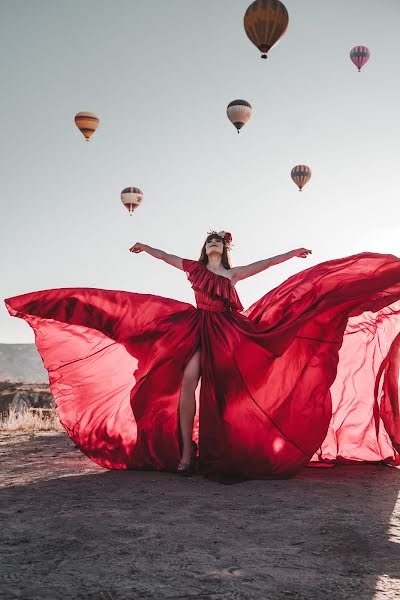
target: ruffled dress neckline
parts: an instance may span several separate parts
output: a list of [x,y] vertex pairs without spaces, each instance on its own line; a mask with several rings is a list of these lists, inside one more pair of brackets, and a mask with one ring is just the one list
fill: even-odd
[[[194,291],[207,295],[212,300],[222,300],[228,309],[239,310],[240,312],[243,308],[235,288],[230,278],[224,276],[213,272],[207,268],[208,267],[201,262],[184,259],[183,263],[183,267],[186,273]],[[202,297],[202,302],[205,300]]]
[[234,285],[229,277],[225,277],[225,276],[214,272],[209,269],[208,268],[206,265],[204,265],[208,272],[210,272],[212,274],[218,276],[216,277],[221,277],[225,279],[228,279],[228,282],[229,280],[234,288]]

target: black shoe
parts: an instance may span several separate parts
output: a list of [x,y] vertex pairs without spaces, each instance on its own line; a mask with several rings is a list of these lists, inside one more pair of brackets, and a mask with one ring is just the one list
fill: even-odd
[[190,476],[194,474],[196,470],[196,464],[197,444],[192,440],[192,448],[191,459],[189,463],[184,462],[180,462],[177,469],[177,473],[183,476]]

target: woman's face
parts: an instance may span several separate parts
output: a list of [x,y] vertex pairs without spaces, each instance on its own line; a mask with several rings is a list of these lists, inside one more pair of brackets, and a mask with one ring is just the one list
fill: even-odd
[[206,252],[207,256],[214,253],[221,255],[223,254],[224,246],[223,240],[220,237],[216,236],[210,236],[206,241]]

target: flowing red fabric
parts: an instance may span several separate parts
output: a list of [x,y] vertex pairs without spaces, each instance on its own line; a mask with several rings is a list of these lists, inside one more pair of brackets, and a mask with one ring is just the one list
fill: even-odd
[[46,367],[59,418],[72,440],[93,460],[106,468],[175,470],[180,459],[179,400],[183,370],[195,351],[200,347],[202,373],[199,400],[199,417],[193,435],[198,440],[200,472],[212,479],[225,481],[253,478],[286,477],[294,474],[311,461],[380,461],[400,465],[399,376],[400,358],[400,259],[392,255],[363,253],[325,262],[292,276],[244,311],[231,280],[213,273],[197,261],[184,259],[183,267],[194,290],[197,306],[158,296],[91,288],[53,289],[24,294],[5,301],[10,314],[25,319],[34,330],[36,344]]

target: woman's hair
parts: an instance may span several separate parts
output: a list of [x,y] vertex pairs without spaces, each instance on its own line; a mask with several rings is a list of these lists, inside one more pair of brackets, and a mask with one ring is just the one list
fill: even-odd
[[198,262],[199,262],[205,265],[208,263],[208,257],[206,253],[206,243],[214,238],[221,240],[223,243],[223,252],[221,258],[222,265],[227,269],[231,269],[232,265],[231,266],[231,261],[230,250],[227,246],[224,238],[214,234],[210,234],[206,239],[201,250],[200,258]]

